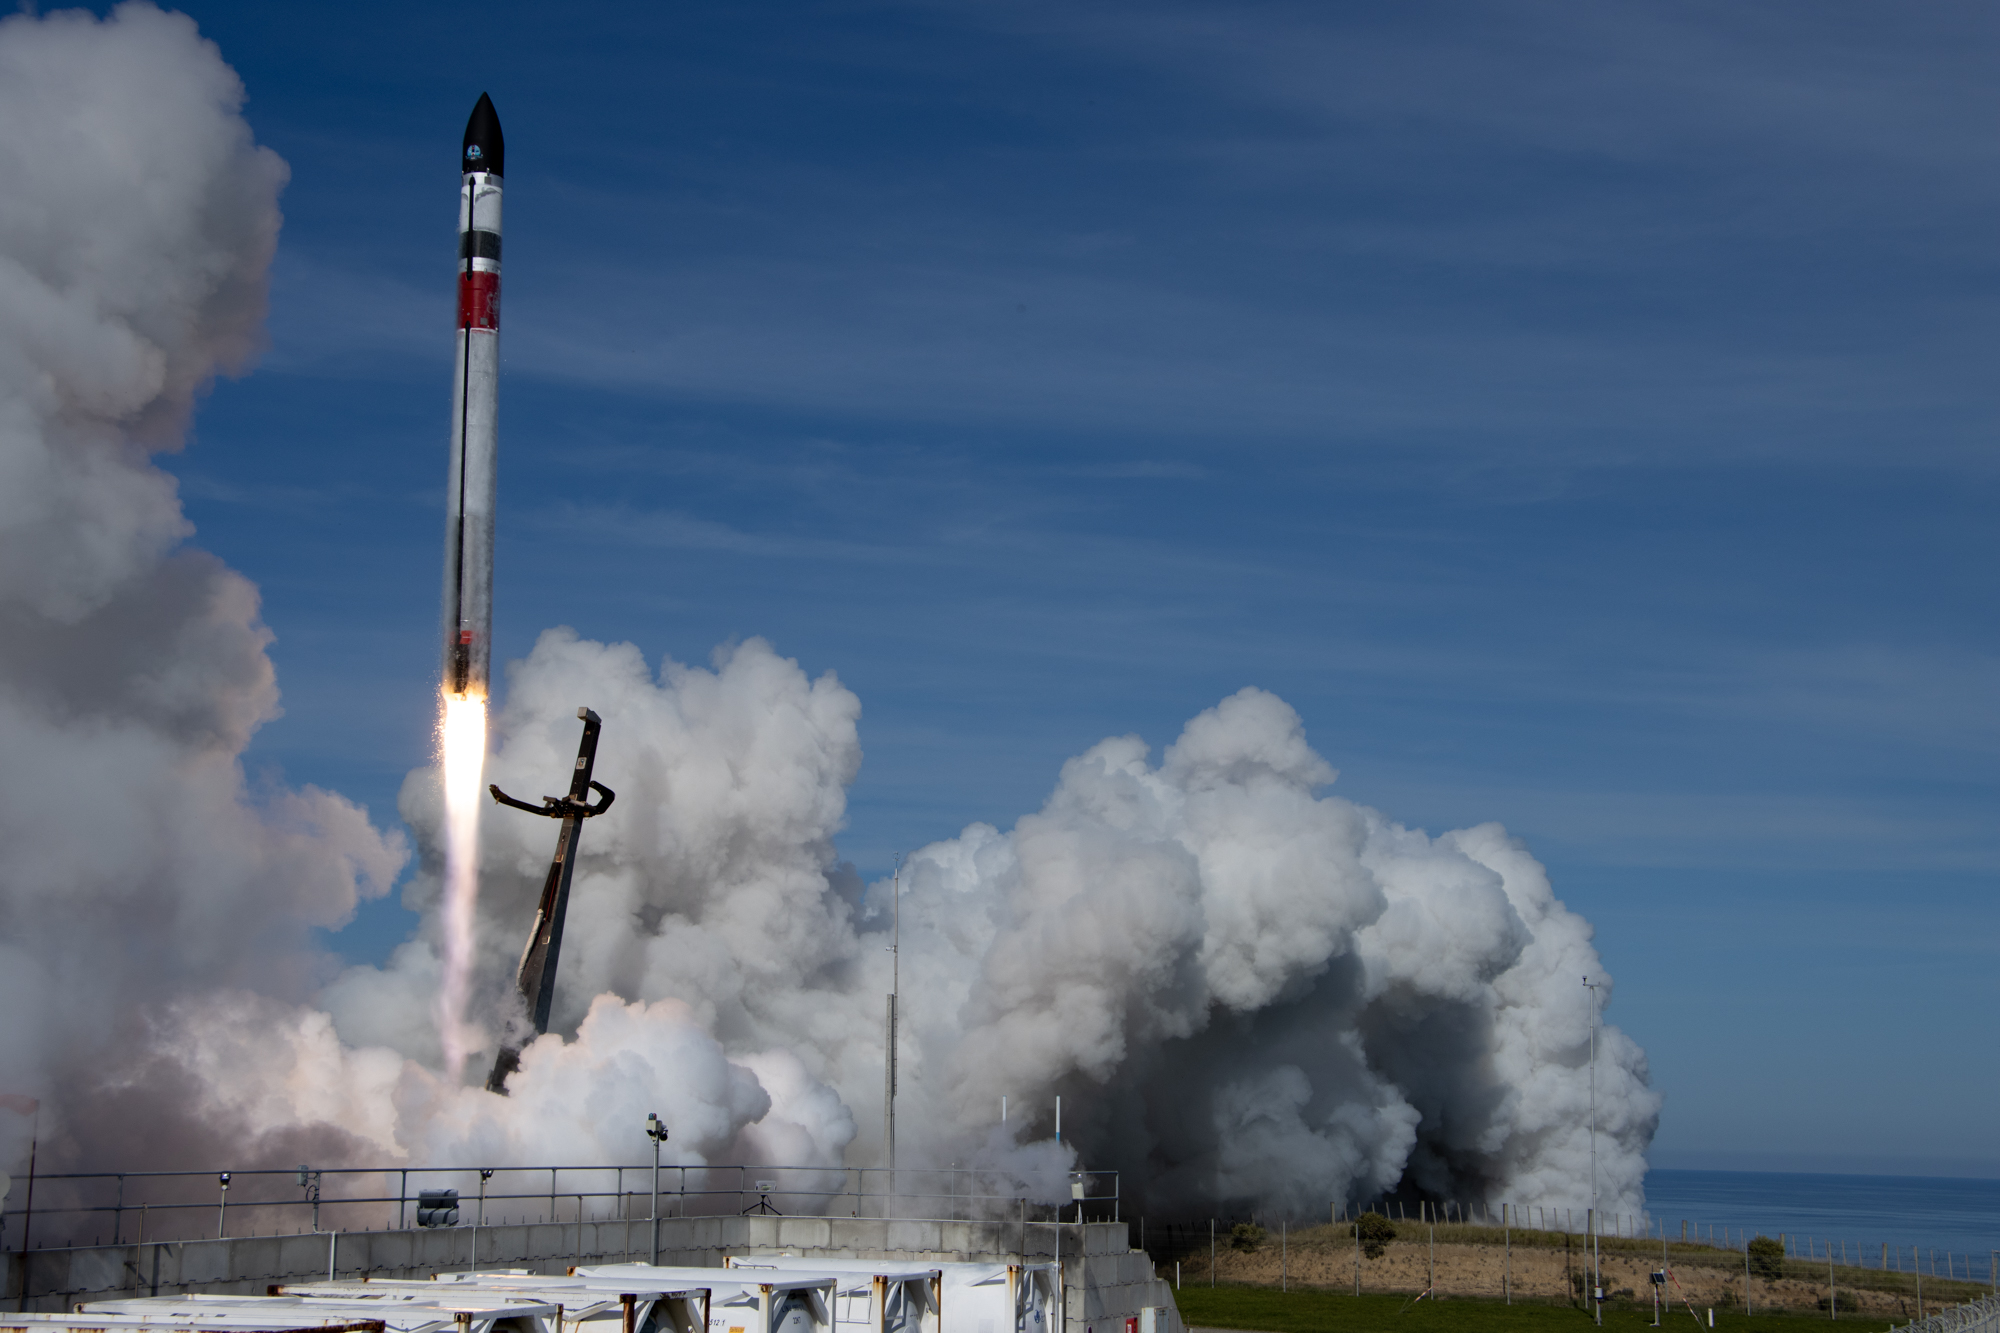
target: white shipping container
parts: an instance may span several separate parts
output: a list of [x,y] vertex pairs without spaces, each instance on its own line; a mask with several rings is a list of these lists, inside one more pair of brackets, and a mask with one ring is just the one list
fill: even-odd
[[381,1320],[357,1320],[341,1315],[272,1311],[261,1315],[236,1311],[203,1315],[194,1320],[180,1319],[167,1320],[141,1315],[65,1312],[0,1314],[0,1333],[254,1333],[384,1333]]
[[574,1270],[573,1277],[621,1282],[701,1284],[710,1290],[707,1333],[834,1333],[833,1305],[835,1280],[829,1276],[811,1276],[737,1273],[727,1269],[656,1267],[645,1264],[581,1266]]
[[839,1267],[828,1267],[815,1258],[759,1255],[731,1257],[725,1261],[734,1272],[763,1269],[795,1275],[823,1274],[835,1280],[834,1312],[836,1333],[940,1333],[941,1273],[937,1267],[897,1265],[876,1261],[855,1261]]
[[533,1300],[559,1309],[561,1333],[706,1333],[709,1294],[706,1288],[677,1284],[596,1282],[589,1279],[531,1274],[523,1270],[489,1271],[474,1273],[438,1273],[434,1279],[366,1279],[281,1285],[279,1293],[319,1297],[339,1295],[362,1298],[404,1295],[435,1296],[441,1289],[453,1293],[481,1291],[516,1300]]
[[243,1315],[255,1320],[301,1316],[349,1321],[381,1321],[387,1333],[556,1333],[557,1308],[526,1299],[475,1292],[454,1293],[446,1290],[429,1299],[369,1299],[338,1297],[191,1295],[120,1299],[79,1304],[78,1312],[137,1316],[164,1325],[187,1327],[223,1315]]
[[[936,1270],[941,1278],[938,1305],[939,1333],[1056,1333],[1060,1279],[1054,1262],[1015,1264],[957,1261],[923,1265]],[[873,1272],[885,1268],[884,1261],[795,1256],[740,1256],[739,1263],[781,1263],[830,1272]]]

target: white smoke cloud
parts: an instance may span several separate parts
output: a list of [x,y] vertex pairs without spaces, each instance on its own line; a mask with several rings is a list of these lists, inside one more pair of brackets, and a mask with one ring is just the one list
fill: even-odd
[[[1119,1168],[1162,1209],[1220,1199],[1307,1211],[1404,1187],[1454,1199],[1583,1206],[1589,1156],[1589,995],[1581,981],[1602,978],[1587,924],[1557,903],[1540,865],[1495,825],[1430,838],[1322,791],[1335,777],[1282,700],[1252,688],[1197,716],[1155,767],[1138,738],[1109,739],[1067,764],[1049,801],[1006,833],[983,823],[913,854],[903,876],[901,1160],[1018,1165],[1009,1154],[1052,1135],[1054,1097],[1066,1097],[1065,1141],[1093,1166]],[[588,643],[559,630],[514,669],[496,724],[495,781],[518,794],[538,794],[566,778],[584,703],[605,718],[597,773],[620,792],[613,813],[585,828],[558,988],[558,1027],[610,994],[638,1004],[677,1000],[761,1079],[773,1109],[746,1142],[805,1164],[879,1162],[888,884],[855,887],[834,853],[846,785],[858,764],[858,701],[829,675],[815,681],[755,639],[719,653],[712,671],[667,664],[656,680],[634,648]],[[554,839],[549,823],[496,810],[486,818],[481,970],[487,1013],[499,1014]],[[1604,1207],[1640,1211],[1643,1155],[1658,1113],[1637,1046],[1608,1027],[1600,1036],[1598,1172]],[[435,1059],[422,1001],[435,980],[429,945],[420,939],[385,970],[354,969],[325,997],[348,1036]],[[403,807],[426,852],[411,898],[435,918],[438,817],[436,777],[425,770],[406,784]],[[1002,1096],[1012,1106],[1011,1134],[993,1137]]]
[[[238,760],[253,731],[278,708],[255,587],[205,553],[176,545],[188,532],[172,479],[149,461],[153,451],[176,448],[195,397],[216,374],[240,369],[258,346],[286,166],[254,142],[239,113],[243,88],[188,18],[128,4],[104,20],[77,11],[0,20],[0,391],[0,752],[0,838],[8,847],[0,895],[0,1087],[45,1098],[49,1150],[80,1161],[116,1099],[85,1096],[100,1072],[139,1064],[148,1006],[220,986],[246,986],[283,996],[311,983],[307,928],[344,923],[360,898],[388,890],[407,854],[345,799],[311,788],[252,798]],[[214,1141],[170,1110],[153,1121],[163,1159]]]
[[[239,755],[278,701],[254,587],[197,549],[154,450],[175,448],[196,394],[255,352],[285,167],[250,138],[235,77],[187,18],[128,3],[103,20],[72,13],[0,21],[0,478],[0,832],[12,850],[0,880],[0,1088],[48,1101],[54,1159],[76,1168],[134,1161],[129,1125],[144,1111],[146,1166],[644,1161],[646,1112],[668,1116],[673,1161],[870,1165],[879,1159],[888,884],[862,885],[836,855],[847,790],[860,764],[859,701],[830,674],[814,680],[759,639],[721,649],[708,669],[649,665],[637,650],[551,630],[509,674],[489,776],[528,798],[567,786],[582,703],[606,719],[597,772],[620,796],[582,835],[551,1033],[528,1046],[506,1098],[441,1079],[436,1031],[440,790],[435,771],[411,773],[400,800],[419,858],[406,892],[423,925],[384,967],[352,967],[330,981],[307,936],[397,880],[408,852],[349,801],[317,789],[247,793]],[[1071,1161],[1112,1168],[1160,1211],[1221,1202],[1305,1212],[1399,1188],[1457,1199],[1582,1207],[1589,1150],[1590,927],[1558,902],[1540,865],[1495,825],[1430,837],[1325,792],[1334,775],[1287,704],[1249,689],[1196,716],[1157,762],[1137,737],[1108,739],[1066,764],[1046,804],[1005,831],[983,822],[912,854],[903,879],[902,1161],[971,1164],[1028,1178],[1037,1197],[1056,1197]],[[553,823],[490,807],[483,822],[475,1017],[496,1033],[554,839]],[[1596,1065],[1602,1205],[1638,1213],[1643,1157],[1659,1112],[1637,1045],[1606,1027]]]

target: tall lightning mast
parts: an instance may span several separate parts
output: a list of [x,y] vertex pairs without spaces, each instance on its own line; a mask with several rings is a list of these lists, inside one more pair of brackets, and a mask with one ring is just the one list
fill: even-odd
[[[892,884],[892,986],[887,998],[885,1054],[885,1096],[884,1163],[893,1172],[895,1164],[895,1099],[897,1084],[897,1042],[900,953],[900,862],[903,854],[897,853]],[[893,1173],[890,1179],[890,1191],[894,1191]]]

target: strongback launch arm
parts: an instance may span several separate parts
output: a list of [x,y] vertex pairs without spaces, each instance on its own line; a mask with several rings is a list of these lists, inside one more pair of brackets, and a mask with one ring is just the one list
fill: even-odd
[[[505,1094],[508,1077],[519,1067],[519,1052],[529,1039],[547,1030],[572,876],[582,822],[609,809],[616,794],[592,777],[601,723],[599,716],[586,707],[577,709],[584,726],[569,792],[563,797],[543,797],[539,807],[506,795],[495,784],[488,788],[496,802],[529,813],[562,820],[555,855],[548,873],[532,929],[519,966],[516,985],[532,1025],[532,1035],[510,1030],[504,1039],[486,1086],[489,1091]],[[602,798],[595,806],[587,800],[592,789]]]

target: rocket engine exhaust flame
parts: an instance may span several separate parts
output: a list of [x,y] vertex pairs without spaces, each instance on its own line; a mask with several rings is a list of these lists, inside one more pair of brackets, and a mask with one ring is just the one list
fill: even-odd
[[481,786],[486,746],[486,699],[448,695],[443,697],[439,733],[440,762],[443,775],[446,822],[444,890],[440,921],[443,946],[442,975],[436,1003],[436,1018],[446,1073],[455,1082],[476,1039],[466,1031],[465,1017],[474,959],[474,917],[478,893],[478,835]]

